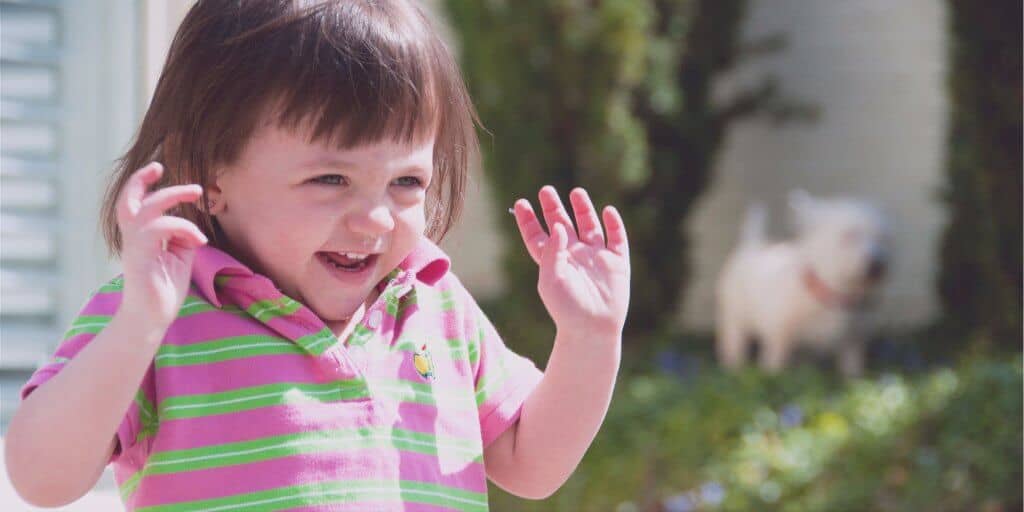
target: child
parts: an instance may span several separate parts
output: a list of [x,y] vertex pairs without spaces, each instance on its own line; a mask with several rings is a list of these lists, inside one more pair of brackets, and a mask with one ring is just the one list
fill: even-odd
[[282,0],[199,0],[182,22],[137,139],[121,161],[104,205],[105,234],[125,271],[91,296],[50,363],[39,369],[22,390],[23,402],[8,431],[5,465],[19,495],[37,506],[60,506],[83,496],[110,462],[128,510],[487,510],[486,478],[525,498],[546,498],[568,478],[592,441],[607,409],[618,366],[629,288],[628,248],[622,219],[611,206],[602,211],[604,228],[584,190],[570,193],[578,231],[554,189],[545,186],[538,196],[550,233],[543,230],[528,200],[516,201],[514,212],[526,249],[539,266],[538,291],[558,330],[546,372],[509,350],[449,268],[449,260],[431,240],[441,238],[460,209],[467,168],[476,148],[473,110],[453,59],[419,9],[407,1],[294,2]]

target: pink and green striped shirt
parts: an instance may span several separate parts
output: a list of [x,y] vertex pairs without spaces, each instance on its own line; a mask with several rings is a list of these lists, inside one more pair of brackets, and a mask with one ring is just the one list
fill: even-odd
[[[268,278],[254,273],[229,255],[211,247],[200,247],[194,266],[191,292],[167,333],[117,433],[120,446],[110,461],[127,510],[140,512],[265,510],[312,511],[486,511],[488,507],[483,449],[516,421],[523,403],[542,375],[533,363],[508,349],[467,291],[449,270],[449,260],[439,248],[425,239],[380,285],[381,294],[346,341],[341,342],[309,308],[281,294]],[[122,280],[116,277],[93,294],[69,329],[53,360],[37,370],[22,390],[22,398],[62,369],[109,321],[121,302]]]

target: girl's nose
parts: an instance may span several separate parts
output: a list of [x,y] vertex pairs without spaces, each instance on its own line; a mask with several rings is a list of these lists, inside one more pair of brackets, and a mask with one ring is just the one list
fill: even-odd
[[395,223],[389,208],[383,204],[378,203],[374,204],[367,204],[360,208],[356,208],[349,212],[348,219],[348,225],[349,229],[355,232],[366,235],[378,235],[389,232],[394,229]]

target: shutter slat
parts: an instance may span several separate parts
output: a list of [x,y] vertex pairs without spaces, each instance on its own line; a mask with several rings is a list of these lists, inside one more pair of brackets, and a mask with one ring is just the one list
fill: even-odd
[[58,197],[56,187],[52,182],[38,179],[15,177],[0,176],[0,205],[6,210],[27,210],[32,211],[56,209]]
[[51,159],[46,159],[42,160],[38,159],[18,158],[5,156],[0,158],[0,176],[7,177],[27,177],[50,178],[56,176],[58,167],[55,161]]
[[3,120],[24,121],[58,121],[60,117],[60,109],[50,104],[34,103],[18,101],[5,100],[0,102],[0,116]]
[[16,99],[36,101],[54,101],[58,93],[58,81],[57,70],[51,67],[11,64],[4,67],[4,71],[0,79],[0,91],[4,99]]

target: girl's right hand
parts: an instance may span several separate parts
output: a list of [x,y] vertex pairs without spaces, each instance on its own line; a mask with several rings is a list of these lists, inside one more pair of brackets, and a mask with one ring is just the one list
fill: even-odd
[[194,202],[202,196],[202,188],[197,184],[170,186],[147,194],[147,188],[157,182],[164,170],[160,163],[152,162],[132,174],[119,195],[116,208],[118,225],[122,236],[121,256],[124,276],[124,288],[121,309],[133,315],[143,315],[141,319],[164,328],[168,327],[173,321],[182,305],[188,290],[196,249],[209,241],[195,224],[184,218],[163,214],[169,209],[180,203]]

